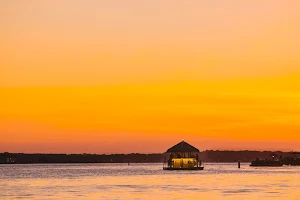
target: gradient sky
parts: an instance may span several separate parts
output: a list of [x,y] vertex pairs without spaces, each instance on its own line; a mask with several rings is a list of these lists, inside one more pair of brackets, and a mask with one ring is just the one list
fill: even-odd
[[70,0],[27,0],[1,0],[0,8],[0,151],[18,152],[87,153],[119,153],[140,152],[144,153],[161,152],[184,139],[201,150],[212,149],[243,149],[300,151],[300,0],[254,0],[250,1],[230,0],[165,1],[123,0],[98,1]]

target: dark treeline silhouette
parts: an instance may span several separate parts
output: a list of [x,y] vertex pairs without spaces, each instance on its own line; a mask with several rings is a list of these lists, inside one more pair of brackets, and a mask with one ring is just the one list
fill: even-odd
[[[109,155],[101,154],[35,154],[13,153],[3,152],[5,153],[0,153],[0,163],[3,164],[12,163],[16,164],[35,163],[129,163],[162,163],[165,158],[165,154],[141,154],[137,153],[127,154],[113,154]],[[207,150],[199,153],[199,158],[205,162],[249,162],[257,158],[262,159],[268,158],[271,154],[275,154],[280,157],[281,156],[286,163],[289,164],[296,163],[300,162],[300,153],[295,152],[267,151],[231,151]]]
[[101,154],[38,154],[40,153],[35,154],[13,153],[3,152],[5,153],[0,153],[0,163],[16,163],[20,164],[33,163],[126,163],[130,162],[143,163],[159,162],[162,161],[162,154],[141,154],[137,153],[127,154],[113,154],[109,155]]

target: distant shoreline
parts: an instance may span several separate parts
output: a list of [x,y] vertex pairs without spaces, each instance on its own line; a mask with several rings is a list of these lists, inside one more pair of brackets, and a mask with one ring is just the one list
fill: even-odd
[[[139,153],[123,154],[108,154],[110,155],[102,154],[58,154],[48,153],[50,154],[36,153],[31,154],[29,153],[13,153],[5,152],[0,154],[0,164],[54,164],[56,163],[65,164],[69,163],[73,164],[80,163],[161,163],[165,160],[165,156],[163,153],[143,154]],[[284,158],[288,158],[296,156],[300,156],[300,152],[292,152],[270,151],[250,151],[246,150],[240,151],[234,151],[226,150],[222,151],[218,150],[207,150],[199,153],[199,159],[205,162],[218,163],[245,162],[250,162],[257,158],[263,159],[268,158],[271,154],[275,154]]]
[[[49,164],[53,165],[68,164],[123,164],[127,166],[128,164],[128,163],[124,162],[116,163],[118,162],[73,162],[75,163],[69,162],[63,162],[59,163],[55,162],[57,163],[0,163],[0,165],[45,165]],[[158,164],[162,165],[162,162],[129,162],[129,165],[140,164]],[[238,163],[236,162],[205,162],[203,163],[210,164],[208,163],[213,164],[211,163],[215,164],[220,163],[218,164],[234,163]],[[242,164],[248,164],[252,162],[250,162],[239,162]]]

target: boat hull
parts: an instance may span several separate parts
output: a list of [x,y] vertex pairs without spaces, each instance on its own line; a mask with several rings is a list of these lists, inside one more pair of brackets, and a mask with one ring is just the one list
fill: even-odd
[[277,165],[249,165],[252,167],[282,167],[283,165],[284,164],[281,164]]
[[175,168],[167,167],[163,167],[163,170],[204,170],[204,167],[200,167],[186,168]]

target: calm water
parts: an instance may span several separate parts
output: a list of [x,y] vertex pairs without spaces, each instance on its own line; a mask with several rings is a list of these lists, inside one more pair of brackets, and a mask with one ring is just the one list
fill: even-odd
[[129,166],[125,164],[53,164],[41,165],[37,164],[31,165],[0,165],[0,199],[107,199],[188,199],[198,199],[202,198],[219,199],[300,199],[300,167],[293,167],[287,166],[280,168],[250,168],[248,163],[242,164],[241,169],[237,169],[237,164],[211,163],[205,163],[205,171],[166,171],[162,170],[162,164],[132,164]]

